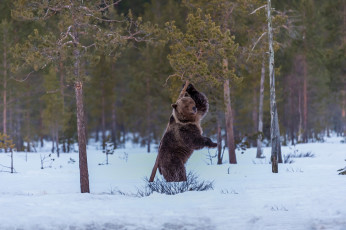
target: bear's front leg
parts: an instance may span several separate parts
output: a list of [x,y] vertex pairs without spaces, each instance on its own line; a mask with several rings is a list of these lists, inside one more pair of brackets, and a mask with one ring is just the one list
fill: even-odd
[[217,147],[217,143],[212,142],[212,140],[210,138],[202,136],[200,131],[197,126],[193,124],[188,124],[190,125],[186,125],[180,128],[180,136],[184,141],[185,144],[189,147],[196,150],[205,147],[213,148]]
[[205,147],[211,148],[215,148],[217,147],[217,143],[214,143],[210,138],[201,136],[199,138],[195,138],[193,145],[195,148],[193,149],[201,149]]

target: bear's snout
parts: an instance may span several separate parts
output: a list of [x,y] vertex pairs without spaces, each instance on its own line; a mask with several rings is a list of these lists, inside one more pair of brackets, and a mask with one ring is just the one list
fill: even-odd
[[197,108],[195,107],[193,107],[192,110],[196,113],[197,112]]

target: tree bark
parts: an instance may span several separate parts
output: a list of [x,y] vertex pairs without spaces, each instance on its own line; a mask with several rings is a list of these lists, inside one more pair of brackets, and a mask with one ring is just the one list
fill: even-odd
[[260,86],[259,105],[258,125],[258,132],[262,134],[258,135],[257,144],[257,151],[256,158],[261,158],[262,156],[262,147],[263,129],[263,107],[264,91],[265,73],[265,59],[263,58],[262,62],[261,75]]
[[302,102],[301,91],[303,90],[299,89],[298,96],[298,107],[299,119],[298,136],[298,143],[302,142],[303,140],[303,121],[302,108],[301,110],[302,105],[301,100]]
[[[233,117],[231,105],[230,90],[229,81],[228,79],[224,81],[224,93],[225,113],[225,120],[227,133],[227,137],[229,156],[229,163],[231,164],[235,164],[237,163],[235,151],[234,131],[233,130]],[[223,65],[224,69],[228,69],[228,61],[229,60],[225,59],[223,61]]]
[[[253,131],[255,134],[258,130],[258,110],[257,97],[258,99],[257,95],[257,91],[256,87],[254,87],[253,92],[253,106],[252,113],[253,127]],[[257,142],[255,141],[253,141],[254,146],[257,146]]]
[[222,164],[222,142],[221,129],[221,125],[218,117],[217,120],[217,136],[218,152],[217,164],[220,165]]
[[4,29],[3,40],[3,46],[4,50],[3,55],[3,93],[3,134],[7,135],[7,43],[6,39],[7,37],[7,33],[6,29]]
[[60,83],[60,93],[62,97],[63,113],[64,115],[65,111],[65,104],[64,95],[65,97],[64,88],[64,75],[63,71],[64,67],[63,62],[61,57],[60,56],[59,63],[59,67]]
[[11,153],[11,173],[14,173],[13,160],[13,151],[14,150],[10,149]]
[[80,81],[76,81],[75,84],[76,108],[77,106],[77,125],[78,135],[79,157],[80,179],[81,193],[90,193],[89,182],[88,170],[87,157],[86,146],[85,125],[84,115],[83,94],[83,83]]
[[[73,52],[74,56],[74,69],[75,83],[74,83],[76,102],[77,114],[77,131],[78,135],[79,157],[80,179],[81,193],[90,193],[89,183],[88,166],[87,162],[86,141],[85,118],[84,114],[83,93],[83,83],[80,74],[80,52],[76,44]],[[73,35],[74,33],[74,39],[79,43],[78,30],[78,24],[75,22],[74,27]]]
[[102,96],[101,100],[102,112],[101,122],[102,128],[101,126],[102,130],[102,149],[105,150],[106,144],[106,135],[105,131],[106,132],[105,128],[106,124],[104,123],[106,123],[105,114],[105,101],[104,88],[104,84],[102,81]]
[[55,133],[53,129],[52,131],[52,137],[51,135],[52,141],[52,145],[51,152],[54,153],[55,149],[55,139],[56,141],[55,137],[54,133]]
[[56,130],[55,129],[56,133],[55,135],[56,141],[56,147],[57,157],[60,157],[59,141],[59,130],[57,122],[55,122]]
[[146,87],[147,99],[146,114],[147,132],[147,152],[150,153],[151,135],[151,113],[150,115],[151,110],[151,106],[150,89],[150,80],[147,76],[146,81]]
[[114,147],[115,149],[117,145],[116,136],[116,107],[115,103],[116,102],[112,103],[112,141],[114,145]]
[[278,168],[277,161],[279,157],[280,159],[281,152],[280,135],[278,118],[276,102],[275,87],[274,55],[273,42],[272,16],[271,15],[271,0],[267,0],[267,10],[268,28],[269,50],[269,67],[270,89],[270,98],[271,120],[271,126],[270,130],[271,134],[271,141],[272,147],[271,151],[272,173],[278,173]]
[[295,138],[294,131],[295,124],[294,113],[295,109],[293,105],[294,104],[293,99],[293,92],[295,89],[294,85],[293,84],[293,75],[289,75],[288,78],[289,91],[288,102],[288,116],[289,134],[292,146],[293,144],[294,146],[294,136]]
[[[306,54],[304,54],[303,59],[303,140],[306,144],[308,138],[307,131],[307,122],[308,110],[307,105],[308,107],[307,89],[307,67]],[[305,45],[305,40],[304,42],[304,47]]]

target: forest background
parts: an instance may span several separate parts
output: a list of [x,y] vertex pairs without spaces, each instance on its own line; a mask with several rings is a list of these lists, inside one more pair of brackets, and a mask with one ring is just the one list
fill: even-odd
[[[160,29],[159,35],[145,42],[130,41],[121,45],[113,56],[95,51],[80,62],[85,74],[84,95],[84,105],[86,121],[86,140],[100,142],[104,148],[111,142],[117,147],[122,147],[128,141],[145,146],[148,152],[157,152],[150,146],[158,144],[166,126],[171,112],[171,103],[175,101],[184,82],[176,74],[172,34],[168,22],[175,21],[176,28],[183,32],[187,32],[187,14],[198,14],[206,20],[208,13],[216,26],[229,31],[236,48],[228,64],[232,72],[229,83],[235,147],[256,146],[259,133],[261,74],[265,76],[264,83],[263,116],[263,137],[270,141],[270,116],[268,62],[268,47],[266,10],[262,8],[267,2],[262,0],[198,1],[123,0],[104,11],[104,16],[111,14],[119,18],[139,18],[144,22],[150,22],[154,29]],[[346,5],[344,0],[325,1],[321,0],[273,1],[275,54],[276,96],[282,145],[290,143],[321,141],[332,132],[341,135],[346,135],[346,78],[345,74],[346,32]],[[70,59],[61,58],[60,62],[46,64],[43,58],[24,55],[23,49],[36,35],[49,41],[50,36],[60,36],[63,32],[63,18],[53,17],[48,20],[26,20],[18,8],[21,1],[0,0],[0,64],[1,116],[0,130],[11,137],[18,151],[34,151],[37,146],[52,140],[52,152],[73,152],[77,137],[76,104],[74,94],[74,84],[71,80]],[[227,139],[225,117],[224,84],[210,84],[216,79],[200,78],[195,84],[198,89],[206,94],[210,101],[210,110],[202,125],[205,135],[222,141]],[[23,61],[38,64],[33,66],[22,64],[22,59],[35,58]],[[218,151],[228,144],[223,142]],[[270,145],[268,140],[263,143]]]

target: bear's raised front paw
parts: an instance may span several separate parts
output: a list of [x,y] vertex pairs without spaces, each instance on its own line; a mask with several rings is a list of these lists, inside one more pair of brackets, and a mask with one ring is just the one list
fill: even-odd
[[212,142],[209,147],[211,148],[215,148],[219,145],[216,143],[215,143]]
[[196,90],[192,84],[190,83],[187,88],[186,91],[189,93],[196,91]]

